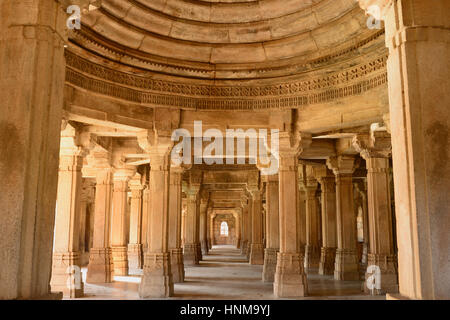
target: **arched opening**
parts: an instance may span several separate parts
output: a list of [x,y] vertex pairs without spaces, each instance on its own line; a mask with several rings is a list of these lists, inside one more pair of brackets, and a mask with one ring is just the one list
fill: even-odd
[[228,237],[229,233],[228,223],[225,221],[224,220],[221,224],[220,231],[220,235],[226,237]]

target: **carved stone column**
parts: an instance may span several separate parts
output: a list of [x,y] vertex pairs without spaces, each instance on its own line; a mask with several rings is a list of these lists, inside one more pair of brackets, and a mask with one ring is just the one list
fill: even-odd
[[187,201],[187,208],[185,222],[185,226],[186,230],[184,248],[184,261],[185,265],[198,265],[201,258],[198,254],[199,240],[199,232],[198,228],[199,224],[198,222],[199,218],[200,204],[199,196],[200,184],[195,186],[189,186],[186,191]]
[[299,165],[298,168],[299,173],[298,196],[298,208],[297,213],[298,217],[297,222],[297,227],[299,231],[298,238],[300,251],[303,256],[305,255],[306,239],[306,201],[307,197],[305,189],[306,189],[306,165]]
[[337,223],[337,240],[338,244],[335,261],[334,278],[337,280],[359,280],[359,266],[357,250],[357,234],[356,217],[354,213],[353,192],[353,188],[352,175],[355,169],[355,158],[350,156],[330,157],[327,162],[328,167],[334,172],[336,181],[336,205],[337,209],[336,213]]
[[[354,145],[366,162],[367,172],[367,185],[369,228],[369,244],[368,267],[373,266],[379,269],[379,283],[380,287],[370,291],[373,294],[398,293],[397,264],[397,257],[394,250],[393,227],[391,207],[389,172],[389,158],[391,151],[390,135],[384,131],[372,131],[370,135],[359,135],[354,138]],[[366,278],[372,275],[373,272],[366,273]],[[365,285],[365,291],[369,292],[369,289]]]
[[277,261],[277,254],[279,250],[280,233],[279,230],[279,190],[278,175],[265,176],[266,182],[266,214],[267,240],[264,258],[264,264],[262,278],[264,282],[273,282],[275,274]]
[[242,208],[238,208],[235,212],[234,214],[236,223],[236,238],[235,242],[236,244],[236,248],[239,249],[241,248],[242,236]]
[[323,167],[321,174],[318,175],[317,178],[321,186],[322,224],[322,241],[321,254],[319,266],[319,274],[326,275],[333,275],[334,273],[336,249],[337,245],[337,237],[336,232],[337,228],[336,223],[336,187],[335,178],[332,172]]
[[61,142],[59,172],[58,178],[57,209],[55,224],[52,276],[50,284],[52,292],[63,292],[64,297],[69,298],[78,298],[83,296],[83,292],[84,286],[81,280],[79,236],[81,229],[81,199],[82,177],[81,169],[83,164],[84,150],[78,143],[78,134],[75,128],[68,123],[61,134]]
[[280,251],[277,256],[277,264],[274,282],[274,294],[278,297],[304,297],[307,293],[307,285],[306,276],[304,270],[304,258],[300,251],[298,238],[299,232],[297,220],[299,217],[297,212],[298,208],[298,158],[304,146],[311,143],[311,136],[298,137],[294,137],[290,134],[285,132],[280,132],[280,139],[279,168],[279,210],[280,232]]
[[113,281],[113,263],[111,254],[110,239],[110,225],[111,209],[112,187],[112,169],[109,165],[109,154],[103,151],[97,152],[97,149],[90,152],[96,157],[95,161],[96,177],[95,207],[94,220],[93,245],[90,252],[87,276],[86,282],[91,283],[108,283]]
[[127,205],[128,183],[129,180],[134,173],[134,170],[120,169],[114,173],[113,182],[113,206],[111,224],[111,242],[114,271],[114,275],[121,276],[128,275],[128,264],[126,230],[127,225],[126,221],[127,217]]
[[182,182],[183,168],[174,166],[172,166],[170,170],[170,187],[169,191],[170,195],[169,202],[169,238],[168,243],[171,256],[171,269],[173,281],[175,283],[183,283],[185,274],[184,267],[183,250],[181,245],[182,215]]
[[142,178],[140,174],[136,174],[133,178],[129,183],[129,187],[131,191],[130,220],[130,237],[128,247],[128,256],[129,272],[134,273],[143,268],[143,250],[141,234],[142,224],[143,193],[144,186],[142,185],[141,178]]
[[144,189],[142,193],[142,226],[141,230],[142,238],[142,261],[144,261],[144,255],[148,248],[148,237],[149,235],[147,234],[148,230],[148,214],[146,214],[150,209],[151,201],[150,196],[151,198],[150,188],[149,190],[150,186],[151,185],[147,184]]
[[309,176],[307,177],[305,189],[306,195],[306,235],[305,258],[305,271],[308,272],[310,268],[318,268],[319,264],[320,256],[319,229],[320,228],[319,217],[319,204],[317,200],[316,194],[318,187],[318,183],[312,175],[312,168],[308,166],[307,171],[309,172]]
[[142,298],[161,298],[168,297],[173,295],[173,282],[170,261],[170,254],[168,246],[169,196],[170,172],[170,154],[173,144],[167,135],[159,135],[156,133],[149,133],[149,135],[138,137],[140,145],[150,156],[150,194],[151,199],[149,209],[147,213],[148,217],[148,248],[144,256],[144,266],[143,275],[139,289],[139,296]]
[[248,251],[249,239],[249,227],[250,229],[249,222],[249,212],[248,201],[246,197],[242,197],[241,199],[242,215],[242,240],[241,253],[246,256],[247,256]]
[[252,212],[251,216],[252,226],[252,240],[250,250],[249,263],[252,265],[264,265],[264,249],[262,236],[262,214],[261,210],[262,200],[261,191],[256,187],[250,185],[249,190],[252,196],[251,200],[252,202]]
[[[388,73],[393,165],[396,207],[399,284],[400,295],[407,298],[418,299],[450,299],[450,259],[448,259],[448,242],[442,242],[448,235],[448,215],[443,213],[450,207],[448,193],[450,186],[450,168],[448,164],[450,109],[450,77],[450,65],[449,61],[450,49],[449,33],[450,5],[449,0],[436,0],[431,2],[426,0],[393,1],[389,0],[359,0],[365,10],[371,4],[378,5],[385,16],[386,44],[389,49]],[[442,256],[443,251],[447,253],[446,258]]]
[[52,253],[58,178],[58,166],[65,72],[64,44],[66,40],[65,23],[67,16],[59,2],[53,0],[41,1],[2,0],[0,11],[0,90],[1,102],[0,125],[0,172],[2,179],[0,186],[0,199],[2,214],[0,238],[1,247],[0,254],[1,267],[0,274],[0,299],[13,299],[50,298],[50,278],[52,266]]
[[209,198],[209,193],[207,192],[202,192],[201,195],[199,211],[199,237],[201,253],[202,255],[206,255],[208,252],[206,236],[207,230],[207,222],[206,224]]
[[212,245],[212,239],[211,230],[212,226],[210,225],[212,224],[211,217],[213,210],[212,208],[208,208],[207,213],[206,219],[207,225],[207,245],[208,253],[210,249],[211,251]]

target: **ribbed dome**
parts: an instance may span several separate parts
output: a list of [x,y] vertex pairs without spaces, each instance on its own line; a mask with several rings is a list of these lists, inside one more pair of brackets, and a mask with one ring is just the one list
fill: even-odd
[[232,0],[213,1],[209,0],[103,0],[100,8],[83,16],[82,20],[83,26],[82,30],[74,32],[71,36],[72,41],[80,47],[117,62],[138,68],[171,75],[211,79],[249,79],[288,76],[301,72],[310,67],[311,60],[319,60],[326,56],[339,55],[339,51],[345,51],[360,41],[372,38],[375,32],[365,27],[366,19],[363,12],[354,0],[262,0],[258,1]]

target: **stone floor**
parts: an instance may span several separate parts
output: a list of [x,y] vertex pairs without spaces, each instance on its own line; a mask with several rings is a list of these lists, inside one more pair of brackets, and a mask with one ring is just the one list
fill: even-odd
[[[251,266],[235,247],[228,246],[216,246],[204,259],[199,266],[186,268],[186,281],[181,284],[175,284],[175,295],[169,299],[235,300],[249,299],[253,300],[264,299],[274,299],[273,292],[273,284],[261,282],[262,266]],[[384,296],[375,297],[361,294],[361,281],[335,281],[332,276],[320,276],[316,274],[308,274],[309,296],[303,299],[384,299]],[[138,299],[138,288],[140,281],[140,274],[123,277],[115,275],[113,283],[97,285],[85,283],[85,299],[118,299],[129,300]],[[86,268],[82,268],[84,281],[86,273]]]

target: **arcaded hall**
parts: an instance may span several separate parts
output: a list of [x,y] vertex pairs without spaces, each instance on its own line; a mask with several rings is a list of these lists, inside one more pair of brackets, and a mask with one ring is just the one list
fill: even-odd
[[450,0],[0,0],[0,300],[118,299],[213,300],[267,299],[330,300],[448,300],[450,296]]

